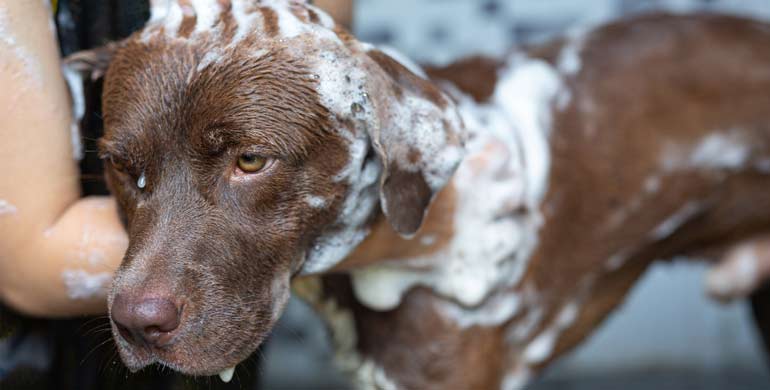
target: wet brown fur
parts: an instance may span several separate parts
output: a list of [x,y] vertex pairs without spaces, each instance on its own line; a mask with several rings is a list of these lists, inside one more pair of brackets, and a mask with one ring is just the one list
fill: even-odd
[[[179,342],[154,356],[175,368],[191,374],[212,374],[247,357],[270,329],[274,313],[268,288],[280,274],[296,272],[301,253],[336,216],[346,186],[318,178],[341,169],[348,158],[344,142],[329,129],[330,120],[302,63],[274,45],[258,60],[234,57],[224,66],[213,64],[199,73],[194,71],[208,48],[166,39],[145,46],[129,40],[120,47],[107,73],[104,97],[106,134],[101,150],[108,163],[108,178],[126,220],[132,242],[113,286],[116,291],[137,289],[179,296],[188,318]],[[541,369],[584,339],[622,300],[629,288],[653,260],[715,249],[766,230],[770,224],[767,177],[752,171],[684,171],[663,177],[660,192],[618,228],[608,230],[602,223],[637,196],[646,177],[654,173],[661,139],[695,141],[711,131],[739,126],[753,142],[752,158],[770,155],[770,29],[766,24],[719,16],[675,17],[658,15],[610,24],[592,35],[584,50],[582,71],[566,79],[573,96],[565,111],[555,111],[549,192],[543,205],[545,223],[523,282],[539,291],[545,311],[541,331],[572,298],[584,297],[576,323],[562,334],[551,357],[532,369]],[[528,314],[524,310],[502,326],[461,328],[441,314],[435,305],[443,299],[424,287],[411,290],[397,309],[382,313],[355,302],[346,275],[325,276],[325,296],[355,313],[359,352],[383,367],[389,378],[405,388],[440,389],[494,388],[501,384],[504,376],[519,367],[520,350],[538,333],[518,344],[507,339],[508,330]],[[422,234],[437,234],[437,243],[427,248],[402,239],[382,215],[374,216],[373,233],[352,257],[338,266],[338,272],[388,259],[436,252],[451,240],[455,195],[449,185],[432,204]],[[429,72],[436,80],[449,81],[481,103],[492,95],[501,63],[479,57]],[[406,91],[443,103],[439,90],[378,51],[369,58],[393,79],[393,95]],[[239,153],[256,145],[261,153],[276,157],[276,165],[256,181],[233,183],[226,180]],[[705,209],[672,237],[651,243],[646,238],[658,223],[693,199],[702,200]],[[629,247],[634,250],[619,270],[605,271],[607,258]],[[321,194],[335,201],[325,210],[312,209],[301,198],[308,194]],[[138,368],[153,358],[147,351],[134,350],[122,356],[130,367]],[[530,50],[532,55],[554,62],[563,41]],[[433,196],[417,184],[407,204],[426,206]],[[424,184],[424,177],[406,177],[395,166],[393,180]],[[353,37],[339,26],[334,30],[345,43],[353,43]],[[401,221],[408,228],[421,224],[412,213]],[[134,185],[143,172],[148,186],[141,192]],[[264,30],[274,36],[276,26],[267,15]],[[194,344],[184,337],[196,334]]]

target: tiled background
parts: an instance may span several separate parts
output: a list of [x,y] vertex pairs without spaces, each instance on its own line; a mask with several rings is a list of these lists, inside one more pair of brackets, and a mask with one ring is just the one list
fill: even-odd
[[355,30],[359,37],[366,41],[394,46],[418,60],[443,64],[462,55],[479,53],[500,54],[518,43],[539,41],[563,32],[575,26],[594,23],[635,13],[656,10],[675,12],[690,12],[702,10],[723,11],[770,19],[770,0],[356,0]]
[[[704,297],[702,290],[703,265],[680,263],[655,266],[634,289],[623,308],[614,314],[590,340],[552,369],[540,388],[661,388],[672,389],[695,388],[769,388],[770,382],[747,305],[741,302],[725,306],[713,303]],[[770,0],[357,0],[354,30],[362,40],[392,46],[421,62],[445,63],[463,55],[482,53],[496,56],[517,44],[544,40],[578,26],[647,11],[691,12],[704,10],[735,13],[770,20]],[[331,367],[323,330],[301,303],[294,302],[267,351],[266,380],[269,388],[337,388],[344,383]]]

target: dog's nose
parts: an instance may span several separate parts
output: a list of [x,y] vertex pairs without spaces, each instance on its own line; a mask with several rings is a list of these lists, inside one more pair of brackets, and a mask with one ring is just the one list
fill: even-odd
[[166,298],[146,298],[132,299],[127,296],[119,294],[114,299],[111,311],[111,316],[122,337],[132,344],[143,344],[155,347],[161,347],[169,343],[172,337],[172,332],[179,326],[180,311],[176,304]]

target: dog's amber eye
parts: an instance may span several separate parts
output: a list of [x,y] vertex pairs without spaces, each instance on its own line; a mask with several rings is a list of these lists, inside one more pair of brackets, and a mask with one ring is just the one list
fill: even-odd
[[266,164],[267,160],[261,156],[251,153],[247,153],[240,155],[238,161],[238,166],[243,172],[248,173],[254,173],[258,172],[264,168]]

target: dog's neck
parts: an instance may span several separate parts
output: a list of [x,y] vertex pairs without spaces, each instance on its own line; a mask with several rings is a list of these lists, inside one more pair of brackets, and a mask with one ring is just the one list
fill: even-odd
[[404,292],[414,286],[429,287],[445,297],[467,306],[478,305],[496,291],[516,283],[525,272],[528,259],[537,239],[537,231],[542,220],[539,207],[546,189],[549,165],[548,136],[550,129],[549,112],[561,97],[561,79],[549,64],[517,53],[511,56],[507,65],[500,72],[500,81],[489,101],[479,103],[447,83],[443,87],[455,97],[468,131],[467,156],[451,182],[432,203],[424,225],[416,237],[406,240],[392,230],[384,217],[377,218],[367,238],[348,256],[337,264],[334,271],[351,271],[358,298],[366,305],[376,309],[389,309],[398,305]]

